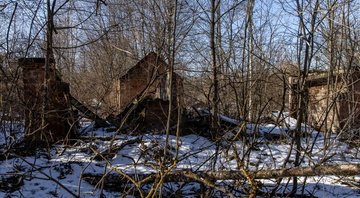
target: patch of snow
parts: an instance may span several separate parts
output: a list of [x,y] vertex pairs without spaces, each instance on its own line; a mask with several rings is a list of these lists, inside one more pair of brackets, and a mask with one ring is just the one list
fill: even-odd
[[[61,197],[68,197],[72,195],[55,182],[46,178],[45,174],[62,184],[72,192],[77,194],[79,184],[81,197],[99,197],[99,189],[94,190],[94,186],[83,180],[79,181],[81,173],[102,174],[106,165],[105,161],[95,161],[91,159],[97,154],[88,149],[90,145],[98,152],[103,152],[110,147],[110,142],[107,138],[115,136],[115,132],[107,132],[107,128],[94,129],[92,123],[82,123],[80,131],[84,131],[84,137],[96,137],[92,142],[79,141],[73,146],[56,145],[48,152],[39,149],[37,156],[24,157],[23,159],[13,158],[0,161],[0,172],[4,177],[11,173],[18,173],[36,177],[29,180],[24,180],[24,184],[19,190],[12,192],[0,191],[0,197],[50,197],[54,196]],[[238,164],[234,157],[234,151],[232,147],[226,152],[227,148],[220,146],[218,155],[216,155],[216,145],[206,138],[196,135],[190,135],[179,137],[179,143],[175,136],[169,135],[169,155],[176,156],[176,143],[180,145],[178,149],[179,160],[174,170],[180,170],[189,169],[193,171],[210,170],[214,158],[217,156],[216,170],[239,170]],[[113,167],[127,174],[145,174],[156,173],[160,167],[148,165],[157,163],[155,156],[157,152],[163,152],[164,145],[166,136],[145,134],[141,136],[133,136],[121,134],[117,134],[113,147],[118,146],[129,140],[140,138],[142,143],[129,144],[115,154],[114,158],[109,161]],[[331,139],[325,141],[321,132],[315,132],[308,138],[301,138],[302,147],[308,151],[312,147],[311,156],[302,151],[304,157],[301,166],[315,165],[328,156],[333,156],[326,162],[330,164],[360,163],[360,159],[355,155],[359,151],[355,148],[350,149],[347,145],[337,140],[335,134],[331,135]],[[274,144],[259,142],[254,150],[249,153],[243,153],[243,148],[248,149],[241,141],[235,140],[233,144],[237,150],[239,156],[248,155],[247,165],[249,170],[264,170],[281,168],[290,150],[290,145],[283,143]],[[340,178],[335,176],[325,176],[321,177],[308,177],[304,192],[320,197],[359,197],[358,190],[335,182]],[[282,135],[286,133],[287,128],[269,124],[259,125],[247,124],[247,134],[251,134],[257,129],[262,136],[266,133]],[[279,192],[289,193],[292,188],[292,180],[284,179],[280,185]],[[277,181],[271,180],[260,180],[264,183],[263,191],[269,190]],[[296,153],[292,148],[286,167],[293,167]],[[291,129],[297,123],[284,112],[283,117]],[[122,192],[115,192],[105,189],[104,193],[106,197],[120,196]],[[228,144],[234,139],[234,134],[227,134],[222,141],[224,145]],[[192,183],[183,188],[190,192],[200,188],[198,184]],[[240,122],[225,117],[224,119],[235,124]],[[4,133],[0,132],[0,141],[4,144]],[[302,188],[301,183],[306,178],[300,178],[299,188]],[[105,171],[112,171],[108,165]],[[248,141],[258,141],[249,137]],[[110,174],[119,174],[113,170]],[[41,171],[36,171],[33,166]],[[175,186],[182,184],[170,184]],[[315,139],[315,135],[319,136]],[[50,159],[46,156],[50,155]]]

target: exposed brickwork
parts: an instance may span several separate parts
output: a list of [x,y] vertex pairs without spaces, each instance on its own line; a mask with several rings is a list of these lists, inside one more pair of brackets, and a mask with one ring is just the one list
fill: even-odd
[[[349,80],[345,80],[342,74],[337,75],[337,81],[335,81],[328,86],[327,74],[322,73],[318,75],[312,74],[309,78],[306,83],[307,88],[306,99],[308,103],[308,107],[306,111],[306,119],[308,124],[322,131],[331,130],[332,132],[336,132],[346,126],[352,128],[360,126],[360,83],[359,79],[360,75],[360,71],[354,71],[350,76]],[[296,108],[298,104],[296,88],[296,79],[292,78],[291,81],[293,88],[290,100],[290,111],[292,112],[292,116],[296,118],[297,113]]]
[[[117,86],[118,92],[117,100],[119,101],[119,109],[121,113],[125,108],[138,99],[141,94],[145,96],[150,96],[154,100],[148,102],[146,112],[146,117],[144,126],[160,130],[164,129],[166,125],[170,91],[169,88],[169,66],[159,57],[154,53],[150,53],[133,67],[124,75],[120,79]],[[183,103],[183,81],[182,77],[175,73],[173,73],[173,87],[172,91],[173,95],[173,108],[178,107],[176,106],[182,107]],[[177,111],[174,111],[172,118],[172,126],[177,122]],[[149,89],[144,93],[145,88]]]
[[46,119],[47,125],[43,133],[41,133],[42,112],[44,88],[45,68],[45,58],[28,58],[26,59],[19,59],[19,63],[23,69],[24,100],[26,104],[25,117],[26,134],[29,135],[28,139],[30,140],[34,139],[43,141],[54,142],[64,139],[67,135],[69,131],[69,126],[67,121],[68,113],[68,106],[66,102],[64,94],[68,92],[68,84],[55,79],[53,66],[50,67],[49,72],[50,77],[48,99],[46,109],[47,113],[45,117]]
[[[144,129],[147,130],[151,129],[155,132],[163,131],[166,127],[167,122],[169,105],[169,101],[164,101],[160,99],[155,99],[157,100],[148,101],[145,113],[145,116]],[[170,126],[173,126],[177,124],[178,116],[177,110],[173,109],[170,120]],[[175,135],[176,130],[172,130],[171,134]]]

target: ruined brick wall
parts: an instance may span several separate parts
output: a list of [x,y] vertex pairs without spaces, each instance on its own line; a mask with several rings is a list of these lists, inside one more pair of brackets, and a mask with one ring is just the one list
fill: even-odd
[[[167,122],[169,105],[169,101],[164,101],[161,99],[156,99],[151,101],[147,101],[146,111],[145,112],[145,121],[143,124],[144,130],[151,130],[154,132],[160,133],[164,133],[165,131]],[[173,126],[177,124],[178,117],[177,110],[178,109],[174,108],[173,109],[170,120],[170,126]],[[171,134],[174,135],[176,134],[176,130],[171,130]]]
[[341,127],[352,128],[359,128],[360,126],[360,72],[358,71],[357,71],[352,74],[352,78],[345,84],[343,88],[341,88],[341,93],[339,96],[339,108],[338,113],[340,125]]
[[49,82],[49,91],[45,117],[47,125],[45,129],[43,130],[45,134],[41,133],[42,112],[43,102],[45,70],[45,58],[25,58],[23,59],[19,59],[19,63],[23,70],[23,83],[24,93],[23,97],[25,104],[25,118],[26,134],[32,134],[27,138],[29,139],[53,142],[64,139],[69,131],[69,126],[66,119],[68,116],[68,106],[64,94],[68,92],[69,87],[67,83],[62,82],[55,80],[54,70],[52,64],[49,70],[50,79]]
[[[346,126],[350,128],[356,128],[360,127],[360,76],[360,72],[355,72],[350,75],[350,80],[344,80],[340,74],[338,77],[338,81],[333,83],[335,84],[329,88],[327,84],[327,78],[321,77],[317,79],[314,77],[306,83],[307,87],[307,92],[306,96],[308,101],[308,106],[306,110],[306,118],[307,124],[318,130],[324,131],[329,130],[333,132],[336,132]],[[296,93],[296,87],[293,79],[293,88],[290,100],[290,110],[292,113],[292,118],[297,116],[296,107],[298,104]]]
[[[305,100],[307,103],[307,107],[305,110],[305,122],[317,130],[323,131],[330,130],[334,132],[341,127],[340,124],[338,115],[339,109],[339,104],[338,99],[339,98],[335,97],[337,90],[328,89],[327,81],[325,80],[321,82],[307,81],[306,86]],[[295,83],[293,79],[290,101],[290,111],[292,117],[297,118],[298,112],[297,113],[298,102],[299,104],[298,97],[297,88]],[[341,88],[341,85],[337,83],[337,87]]]
[[[168,66],[162,59],[157,57],[156,53],[151,53],[142,60],[135,66],[128,71],[125,75],[120,78],[119,83],[119,108],[120,112],[122,111],[132,102],[135,97],[143,91],[154,76],[154,71],[156,79],[153,84],[150,86],[146,95],[150,96],[154,99],[161,99],[165,101],[169,100],[169,96],[170,92],[169,87],[170,83],[169,78]],[[183,80],[178,74],[174,73],[173,76],[173,87],[172,91],[173,95],[173,100],[174,104],[178,104],[178,102],[181,107],[183,103]]]
[[308,91],[309,103],[307,111],[308,119],[307,117],[308,124],[312,126],[321,131],[325,131],[329,129],[334,132],[340,127],[339,120],[337,112],[338,106],[338,100],[335,99],[334,91],[328,90],[328,85],[320,85],[318,86],[313,86],[309,87]]
[[[168,71],[169,67],[165,62],[154,53],[151,53],[143,59],[123,76],[119,79],[119,109],[121,113],[133,102],[135,98],[141,94],[151,81],[154,76],[155,78],[154,82],[148,87],[148,90],[145,96],[151,96],[151,100],[142,102],[146,104],[144,115],[145,120],[138,129],[141,131],[152,130],[159,132],[164,130],[166,127],[169,104],[170,96],[170,72]],[[177,123],[177,107],[183,108],[183,78],[174,72],[172,81],[173,85],[171,92],[173,93],[172,100],[173,112],[171,116],[171,127]]]
[[[136,65],[128,71],[125,75],[120,78],[119,85],[119,95],[120,100],[119,101],[119,105],[120,111],[123,111],[130,102],[139,94],[143,91],[150,81],[154,74],[157,75],[164,73],[167,68],[167,64],[160,59],[155,56],[157,55],[152,53],[143,59]],[[154,97],[156,86],[150,86],[147,95]],[[161,80],[157,79],[154,85],[155,85]]]

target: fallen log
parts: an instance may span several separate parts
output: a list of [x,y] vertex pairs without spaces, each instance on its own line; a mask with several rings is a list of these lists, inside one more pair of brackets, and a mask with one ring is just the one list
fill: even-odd
[[[254,171],[249,171],[247,172],[249,176],[255,179],[274,179],[288,177],[316,176],[330,175],[345,176],[351,176],[360,174],[360,164],[343,164],[341,165],[324,165],[312,167],[299,167],[279,169],[274,170]],[[164,178],[163,182],[199,182],[207,185],[209,184],[205,182],[214,182],[220,180],[239,180],[246,179],[245,173],[241,170],[237,171],[199,171],[195,173],[188,170],[182,171],[172,171],[167,174]],[[129,182],[127,179],[120,175],[110,174],[104,178],[106,183],[119,184],[124,184]],[[151,176],[145,183],[151,183],[155,181],[158,176],[155,172],[155,174],[136,174],[128,175],[136,181],[140,181]],[[97,183],[104,176],[97,174],[84,174],[83,178],[87,181],[91,183]]]
[[[294,177],[317,176],[330,175],[347,176],[351,176],[360,174],[360,164],[343,164],[339,165],[337,164],[335,165],[323,165],[311,167],[299,167],[279,169],[272,170],[256,171],[249,171],[248,174],[256,179],[274,179],[288,177]],[[231,180],[243,178],[245,176],[243,171],[204,171],[202,175],[218,180]]]

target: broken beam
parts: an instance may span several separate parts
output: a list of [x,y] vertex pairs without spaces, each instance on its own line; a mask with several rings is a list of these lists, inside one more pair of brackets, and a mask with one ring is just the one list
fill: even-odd
[[84,114],[87,118],[92,120],[96,122],[100,127],[107,127],[109,126],[106,121],[105,121],[95,114],[85,106],[76,99],[70,95],[69,96],[69,97],[71,105],[72,105]]

